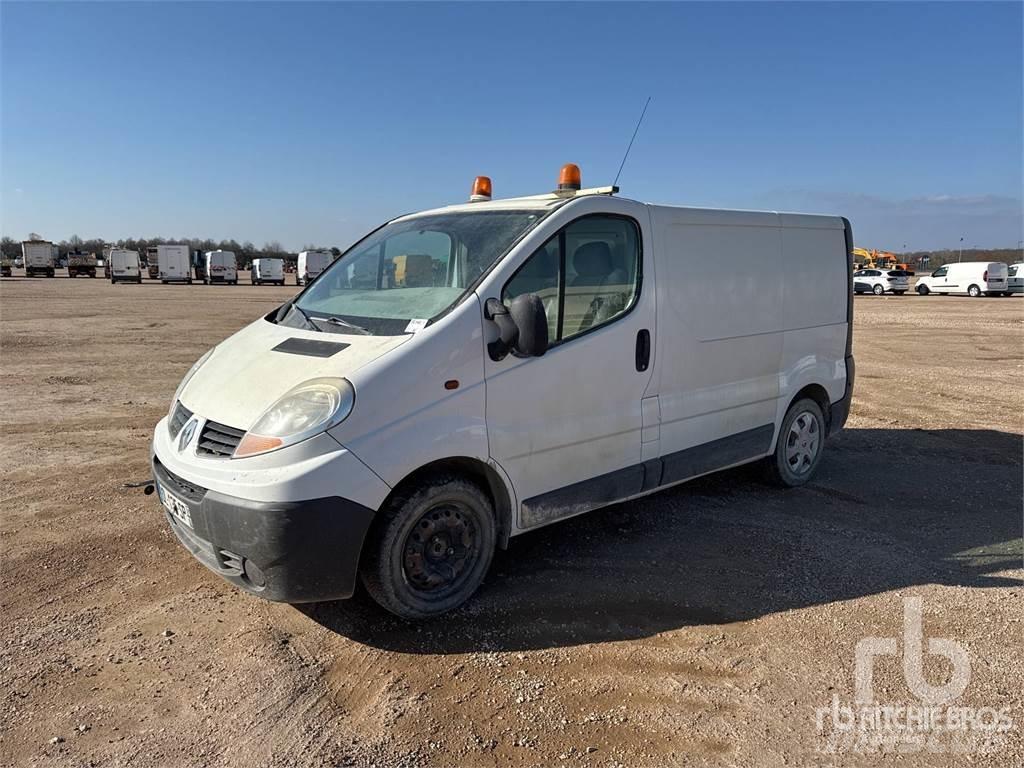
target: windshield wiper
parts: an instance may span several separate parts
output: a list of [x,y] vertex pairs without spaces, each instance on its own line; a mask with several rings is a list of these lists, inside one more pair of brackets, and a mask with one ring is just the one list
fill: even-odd
[[321,321],[335,325],[352,329],[363,335],[371,335],[371,332],[367,329],[334,316],[320,317],[322,316],[313,317],[307,316],[303,311],[303,315],[313,322]]
[[307,326],[312,329],[320,332],[320,328],[316,324],[310,316],[295,303],[293,302],[289,308],[298,312],[304,320]]

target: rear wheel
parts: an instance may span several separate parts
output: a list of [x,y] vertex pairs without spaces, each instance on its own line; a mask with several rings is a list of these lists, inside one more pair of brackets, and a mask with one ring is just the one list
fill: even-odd
[[480,585],[490,565],[496,542],[496,525],[491,501],[478,485],[455,475],[437,474],[407,494],[399,494],[391,501],[370,533],[362,558],[361,579],[368,592],[383,608],[405,619],[425,619],[453,610],[467,600]]
[[973,284],[968,287],[968,295],[973,298],[977,298],[981,295],[981,291],[979,286]]
[[798,487],[809,481],[821,460],[825,436],[825,422],[820,406],[811,398],[802,398],[791,406],[783,420],[774,454],[766,459],[767,475],[772,482],[783,487]]

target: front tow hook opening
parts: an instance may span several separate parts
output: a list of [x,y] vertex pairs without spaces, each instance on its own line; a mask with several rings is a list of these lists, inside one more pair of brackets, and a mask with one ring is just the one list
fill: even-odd
[[155,490],[154,480],[152,478],[139,482],[127,482],[122,484],[122,487],[127,488],[143,488],[143,493],[148,496],[153,494]]

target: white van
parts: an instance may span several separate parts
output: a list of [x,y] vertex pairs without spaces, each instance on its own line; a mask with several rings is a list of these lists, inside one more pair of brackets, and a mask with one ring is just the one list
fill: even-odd
[[113,248],[109,252],[110,280],[112,284],[119,282],[131,282],[138,283],[142,282],[139,253],[133,250]]
[[223,250],[213,250],[205,253],[205,273],[204,284],[222,283],[226,284],[237,285],[238,281],[237,270],[237,260],[234,252]]
[[1008,291],[1008,269],[1006,264],[1001,262],[963,262],[943,265],[928,275],[918,278],[915,289],[919,295],[924,296],[934,292],[941,295],[956,294],[964,294],[974,297],[983,295],[992,296],[999,296]]
[[329,251],[302,251],[298,255],[296,274],[296,285],[303,285],[319,275],[333,260],[333,254]]
[[615,196],[613,187],[584,191],[569,171],[557,192],[531,197],[456,205],[393,219],[352,246],[307,290],[211,349],[187,372],[154,434],[151,463],[168,525],[201,562],[239,587],[272,600],[306,602],[350,597],[360,577],[372,596],[392,613],[412,619],[436,615],[462,604],[479,585],[497,548],[519,534],[613,503],[642,496],[720,469],[759,460],[783,487],[807,483],[821,460],[825,439],[846,422],[854,378],[851,338],[851,229],[841,217],[699,209],[645,204]]
[[261,258],[252,260],[250,276],[253,285],[260,285],[268,283],[284,286],[284,281],[283,260],[278,258]]
[[192,283],[190,249],[188,245],[168,245],[164,244],[156,246],[156,250],[158,269],[158,277],[163,284],[174,282]]
[[1024,262],[1020,262],[1009,265],[1008,270],[1007,291],[1007,295],[1020,293],[1024,293]]

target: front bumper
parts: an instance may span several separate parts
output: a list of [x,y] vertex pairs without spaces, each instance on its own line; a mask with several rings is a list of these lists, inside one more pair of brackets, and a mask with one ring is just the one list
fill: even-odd
[[188,507],[192,523],[190,528],[162,507],[166,521],[183,546],[205,566],[239,588],[272,601],[299,603],[348,598],[353,594],[357,579],[359,557],[365,537],[374,516],[373,510],[348,499],[333,497],[288,502],[246,500],[201,487],[175,475],[153,455],[152,464],[155,481]]

